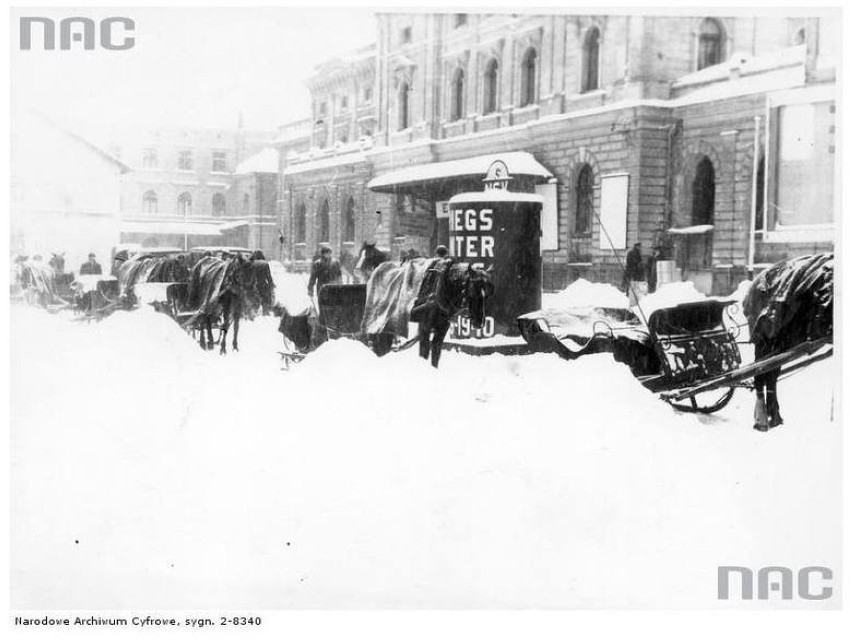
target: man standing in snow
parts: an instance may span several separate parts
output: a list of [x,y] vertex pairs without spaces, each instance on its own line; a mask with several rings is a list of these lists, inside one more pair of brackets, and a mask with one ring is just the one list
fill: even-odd
[[641,242],[637,242],[627,254],[624,275],[622,285],[628,295],[631,305],[637,304],[639,299],[647,292],[647,283],[645,279],[645,266],[641,250]]
[[88,261],[82,264],[79,271],[80,275],[102,275],[102,266],[96,261],[96,257],[94,253],[90,253],[88,256]]
[[318,301],[319,292],[323,285],[338,282],[341,278],[341,271],[339,263],[332,259],[332,253],[330,247],[322,247],[319,258],[314,261],[312,265],[307,291],[310,297],[314,297],[316,287],[316,296]]

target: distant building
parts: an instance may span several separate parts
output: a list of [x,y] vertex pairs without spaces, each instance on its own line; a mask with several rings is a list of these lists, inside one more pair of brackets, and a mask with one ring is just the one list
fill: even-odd
[[457,192],[482,190],[481,180],[493,156],[509,156],[514,190],[537,191],[545,197],[542,245],[545,288],[561,288],[577,277],[620,283],[624,250],[640,240],[646,253],[658,244],[703,291],[727,292],[750,270],[784,257],[833,248],[835,225],[835,138],[836,68],[840,49],[836,20],[824,17],[768,17],[390,13],[377,16],[377,45],[320,66],[308,82],[313,101],[311,144],[306,152],[282,154],[280,225],[285,233],[285,255],[302,265],[322,243],[341,253],[369,239],[397,253],[408,247],[431,252],[448,234],[444,203]]
[[11,249],[14,254],[29,255],[41,254],[47,262],[52,253],[65,253],[67,270],[76,270],[93,250],[101,262],[107,264],[111,249],[119,240],[121,178],[130,171],[126,165],[88,140],[45,117],[31,112],[22,112],[15,115],[12,131],[12,156]]
[[275,139],[275,131],[253,131],[240,128],[217,129],[159,128],[130,134],[123,140],[114,140],[109,148],[134,170],[122,182],[122,241],[139,243],[145,246],[224,245],[245,246],[250,240],[250,224],[241,202],[233,192],[236,168]]
[[280,259],[281,247],[279,240],[279,227],[277,223],[279,152],[274,148],[268,147],[239,164],[235,171],[233,187],[228,191],[231,195],[228,202],[229,216],[239,216],[247,222],[246,228],[247,234],[246,246],[262,250],[268,259]]

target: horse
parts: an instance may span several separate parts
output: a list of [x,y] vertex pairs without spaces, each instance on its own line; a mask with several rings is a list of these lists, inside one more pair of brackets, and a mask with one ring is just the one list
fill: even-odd
[[460,312],[467,311],[475,328],[483,326],[485,319],[485,301],[493,292],[490,273],[478,267],[474,268],[469,264],[441,258],[414,258],[400,265],[388,262],[377,266],[367,285],[365,310],[361,328],[364,335],[371,336],[374,350],[379,356],[388,352],[394,335],[407,336],[408,320],[418,323],[418,338],[420,356],[430,361],[434,367],[438,367],[443,343],[452,320]]
[[213,347],[212,325],[215,320],[222,317],[222,330],[220,336],[220,353],[225,354],[227,350],[227,333],[233,321],[233,333],[232,346],[234,351],[238,351],[239,322],[245,313],[248,298],[256,287],[255,272],[250,261],[238,255],[228,259],[224,259],[211,256],[202,258],[193,267],[190,273],[187,300],[188,307],[196,310],[185,325],[199,329],[199,343],[202,348],[209,349]]
[[21,263],[20,272],[20,284],[23,291],[25,300],[31,304],[47,308],[51,305],[67,305],[67,303],[58,296],[56,289],[55,274],[52,268],[41,260],[41,256],[36,255],[32,259]]
[[53,270],[56,275],[65,273],[65,263],[64,252],[62,253],[52,253],[52,256],[48,263],[48,264]]
[[380,264],[387,262],[389,258],[388,254],[376,247],[376,243],[363,242],[359,255],[358,261],[355,265],[353,274],[356,282],[362,284],[368,282],[371,274]]
[[[833,253],[823,253],[781,261],[760,274],[754,281],[743,302],[743,310],[748,322],[757,361],[790,349],[804,342],[833,337]],[[764,432],[783,423],[777,397],[777,382],[781,370],[776,369],[755,376],[756,403],[754,428]]]

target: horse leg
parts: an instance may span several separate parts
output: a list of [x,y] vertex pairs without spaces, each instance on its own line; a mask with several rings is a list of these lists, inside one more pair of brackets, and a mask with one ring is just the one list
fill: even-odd
[[754,429],[759,431],[766,432],[769,428],[769,423],[767,414],[766,401],[767,374],[761,374],[754,377],[755,385],[755,391],[756,397],[754,415]]
[[230,317],[231,311],[230,304],[225,303],[222,308],[222,328],[220,338],[220,354],[226,354],[227,348],[227,336],[231,318]]
[[193,331],[197,331],[199,344],[201,348],[206,350],[205,335],[205,331],[206,319],[202,318],[197,320],[197,324],[191,325]]
[[777,383],[779,375],[779,370],[775,370],[766,374],[767,381],[766,388],[766,408],[769,420],[769,427],[771,428],[783,424],[783,420],[780,414],[780,408],[777,397]]
[[433,367],[438,368],[442,350],[443,343],[450,326],[449,319],[443,318],[436,319],[436,321],[431,346],[431,361]]
[[419,348],[419,354],[421,358],[428,360],[430,353],[430,338],[431,328],[430,323],[426,321],[421,321],[418,326]]
[[207,350],[212,350],[215,342],[213,336],[212,326],[213,322],[213,316],[208,315],[206,318],[207,345]]
[[232,347],[234,351],[238,351],[238,334],[241,314],[238,309],[235,309],[233,313],[233,340]]

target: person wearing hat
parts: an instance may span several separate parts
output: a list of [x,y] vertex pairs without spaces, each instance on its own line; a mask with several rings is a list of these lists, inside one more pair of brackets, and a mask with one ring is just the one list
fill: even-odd
[[88,255],[88,260],[82,264],[79,271],[80,275],[102,275],[102,267],[96,260],[96,256],[94,252],[90,252]]
[[440,258],[445,258],[449,257],[449,252],[448,248],[444,245],[439,245],[435,250],[435,257]]

